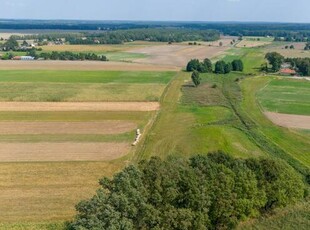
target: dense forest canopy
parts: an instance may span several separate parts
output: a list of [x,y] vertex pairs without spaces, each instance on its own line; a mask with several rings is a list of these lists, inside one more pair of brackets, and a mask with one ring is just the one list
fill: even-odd
[[153,158],[148,161],[143,161],[137,166],[130,166],[114,176],[112,180],[105,178],[100,181],[101,188],[94,197],[89,200],[83,201],[76,206],[78,214],[73,222],[69,223],[68,229],[105,229],[109,230],[116,229],[168,229],[189,230],[212,229],[234,229],[240,221],[271,211],[277,207],[282,207],[295,202],[304,198],[306,189],[301,176],[284,161],[267,158],[255,159],[235,159],[221,152],[211,154],[195,156],[189,160],[179,159],[172,159],[164,161],[158,158]]
[[220,33],[214,30],[181,29],[173,28],[168,28],[164,29],[158,28],[151,29],[140,29],[120,30],[114,31],[96,32],[92,32],[60,34],[53,33],[33,35],[17,36],[13,36],[13,38],[19,40],[23,40],[34,39],[41,40],[45,39],[49,41],[54,41],[60,38],[64,39],[71,44],[120,44],[126,42],[136,41],[139,40],[161,42],[172,42],[195,41],[217,41],[220,37]]
[[[202,40],[215,40],[217,36],[216,34],[205,36],[203,31],[217,31],[217,32],[225,35],[240,36],[271,36],[280,41],[310,41],[310,24],[303,23],[257,23],[213,22],[130,22],[122,21],[118,22],[102,21],[60,21],[28,20],[23,21],[17,20],[9,20],[1,21],[0,19],[0,29],[29,30],[69,30],[85,31],[89,35],[86,31],[90,32],[92,34],[95,32],[101,32],[100,38],[104,41],[114,40],[114,43],[119,40],[123,41],[134,40],[142,40],[148,32],[147,36],[152,35],[154,41],[179,41]],[[162,34],[162,36],[150,34],[150,29],[160,30],[156,32],[162,32],[160,29],[170,30],[173,29],[177,29],[180,31],[184,31],[170,37],[168,36],[169,32]],[[115,34],[107,34],[102,32],[115,31],[122,31],[123,29],[128,32],[119,32]],[[137,29],[144,32],[140,36],[133,34]],[[79,36],[75,33],[76,40],[70,39],[76,43],[81,42],[78,38]],[[191,36],[187,33],[190,31],[195,34]]]

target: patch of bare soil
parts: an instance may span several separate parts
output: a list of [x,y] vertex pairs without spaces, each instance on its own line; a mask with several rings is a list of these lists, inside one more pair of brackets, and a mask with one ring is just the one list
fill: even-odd
[[0,143],[0,162],[45,162],[78,161],[104,161],[116,159],[127,154],[130,149],[130,145],[127,143]]
[[0,102],[0,111],[152,111],[159,110],[160,106],[159,102],[84,102],[86,103],[80,102],[73,103],[69,102]]
[[302,129],[310,129],[310,116],[297,115],[283,114],[271,112],[265,112],[265,115],[275,124],[284,127]]
[[166,64],[160,66],[156,65],[152,65],[152,63],[148,64],[120,62],[114,62],[108,61],[110,62],[92,61],[48,61],[50,60],[42,61],[22,61],[9,60],[5,61],[0,61],[0,70],[99,70],[114,71],[112,70],[119,71],[119,70],[126,71],[177,71],[180,69]]
[[133,131],[137,126],[135,123],[123,121],[106,121],[102,122],[0,122],[0,134],[118,134]]
[[185,67],[189,60],[194,58],[198,59],[211,58],[220,54],[230,47],[225,46],[219,47],[221,46],[197,45],[189,45],[185,44],[171,45],[165,44],[167,45],[162,45],[152,46],[141,48],[133,49],[127,52],[146,54],[150,57],[139,59],[134,60],[134,62],[149,64],[164,65],[174,66],[181,67]]

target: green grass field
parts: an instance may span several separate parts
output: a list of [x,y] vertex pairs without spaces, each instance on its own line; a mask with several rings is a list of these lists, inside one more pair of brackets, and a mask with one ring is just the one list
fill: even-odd
[[237,229],[240,230],[271,230],[269,229],[278,230],[296,230],[294,229],[303,230],[308,230],[310,225],[310,201],[299,203],[295,205],[287,207],[283,209],[278,209],[268,217],[262,217],[257,220],[252,220],[241,224]]
[[260,66],[264,63],[265,63],[264,57],[265,55],[261,48],[234,48],[225,52],[225,53],[222,57],[224,61],[229,62],[233,61],[235,59],[240,59],[243,61],[244,65],[244,72],[242,73],[249,74],[257,74],[259,71]]
[[245,36],[242,38],[248,41],[257,41],[258,38],[260,40],[258,41],[266,42],[270,42],[274,41],[274,38],[272,37],[259,37],[249,36]]
[[109,52],[107,53],[102,53],[109,59],[107,60],[114,61],[122,61],[129,62],[135,59],[142,59],[148,57],[146,54],[137,53],[121,52]]
[[[257,97],[257,93],[273,78],[267,77],[253,77],[242,81],[241,86],[242,92],[244,96],[243,100],[241,105],[242,111],[254,125],[253,132],[257,135],[262,135],[262,137],[265,137],[267,142],[264,145],[270,154],[277,157],[284,159],[291,164],[295,166],[295,169],[299,168],[303,170],[310,167],[310,155],[309,157],[310,142],[309,135],[305,135],[302,133],[293,132],[288,129],[276,126],[270,121],[265,117],[261,109]],[[269,142],[270,146],[267,145]]]
[[19,71],[0,71],[0,101],[47,101],[58,102],[62,101],[79,102],[114,101],[158,101],[166,85],[175,73],[173,72],[131,72],[109,71]]
[[[224,77],[220,76],[206,74],[202,76],[203,81],[202,85],[197,88],[191,87],[191,83],[184,83],[185,81],[189,82],[191,76],[187,73],[181,73],[171,84],[167,93],[162,102],[163,106],[151,133],[138,154],[138,159],[142,159],[149,156],[154,155],[164,157],[168,155],[175,154],[182,156],[189,156],[200,153],[206,153],[221,150],[239,157],[260,156],[265,155],[237,126],[238,120],[231,109],[228,105],[228,101],[222,93],[222,81]],[[215,82],[219,86],[214,89],[211,87]]]
[[167,84],[175,74],[174,72],[161,72],[139,71],[73,71],[65,71],[29,70],[19,70],[15,71],[11,70],[0,70],[0,82],[6,82],[23,83],[27,82],[36,83],[40,82],[51,83],[127,83],[125,84],[133,83],[138,84],[136,83],[145,84],[150,83]]
[[258,94],[258,98],[261,104],[265,109],[269,111],[290,114],[306,115],[310,115],[310,103],[309,105],[310,97],[310,82],[306,80],[296,80],[284,78],[274,78],[269,82],[267,86],[260,90]]

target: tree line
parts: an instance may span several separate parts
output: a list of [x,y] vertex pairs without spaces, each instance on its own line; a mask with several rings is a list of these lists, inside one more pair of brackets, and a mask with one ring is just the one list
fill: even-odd
[[35,59],[39,59],[41,58],[45,60],[73,60],[71,61],[78,60],[83,60],[102,61],[108,61],[107,57],[103,55],[98,55],[94,53],[75,53],[67,51],[61,52],[54,51],[50,52],[44,52],[37,54],[35,50],[36,49],[33,49],[27,52],[28,57],[29,56],[31,56],[35,58]]
[[217,74],[227,74],[231,72],[232,71],[243,71],[244,67],[242,60],[238,59],[234,60],[231,62],[226,62],[222,60],[217,61],[215,64],[214,71],[213,69],[213,65],[210,59],[206,58],[201,62],[197,59],[193,59],[189,61],[186,67],[186,71],[190,72],[195,71],[199,73],[209,73],[213,72]]
[[113,31],[120,30],[143,29],[171,29],[169,28],[178,29],[203,30],[216,30],[225,35],[240,36],[272,36],[280,39],[284,38],[289,41],[306,41],[306,38],[310,38],[310,23],[237,23],[228,22],[214,23],[192,22],[117,22],[95,21],[71,21],[73,20],[65,21],[41,20],[0,20],[0,29],[35,29],[39,30],[43,29],[56,30],[75,30],[86,31],[90,30],[95,31]]
[[85,33],[83,37],[72,36],[65,39],[71,44],[121,44],[127,42],[138,41],[136,40],[159,42],[172,42],[195,41],[214,41],[219,40],[220,36],[219,32],[212,30],[174,29],[165,28],[167,29],[137,29],[127,30],[111,31],[103,33]]
[[239,222],[265,214],[278,207],[283,207],[303,199],[306,195],[306,188],[300,175],[284,161],[266,158],[237,159],[221,152],[205,155],[199,155],[188,159],[172,158],[163,161],[155,156],[148,161],[142,161],[136,166],[129,166],[119,173],[115,175],[113,179],[104,178],[100,180],[101,187],[93,198],[81,202],[75,207],[78,213],[73,221],[68,224],[68,229],[72,230],[83,229],[104,229],[108,230],[117,229],[173,229],[177,230],[224,229],[234,229]]

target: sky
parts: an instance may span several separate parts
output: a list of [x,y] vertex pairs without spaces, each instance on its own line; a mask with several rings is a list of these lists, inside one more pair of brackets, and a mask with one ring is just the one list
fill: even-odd
[[150,21],[238,21],[275,22],[305,22],[310,23],[310,0],[0,0],[0,18],[5,19],[67,19],[90,20],[117,20]]

